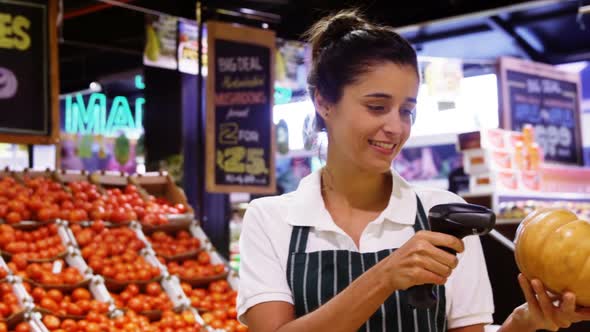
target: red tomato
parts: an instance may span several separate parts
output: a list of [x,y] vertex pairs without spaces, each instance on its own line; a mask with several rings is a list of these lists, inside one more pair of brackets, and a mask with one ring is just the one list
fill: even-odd
[[9,211],[11,211],[21,213],[26,209],[25,205],[22,201],[16,200],[12,200],[8,202],[8,207]]
[[61,209],[68,210],[72,210],[74,208],[74,204],[69,200],[64,200],[61,204]]
[[68,303],[67,306],[67,313],[73,315],[79,316],[83,314],[83,312],[79,305],[78,305],[75,303]]
[[0,204],[0,218],[4,218],[5,216],[8,212],[8,207],[6,205],[2,204]]
[[128,301],[127,306],[128,308],[138,313],[142,311],[143,311],[144,307],[143,308],[144,303],[138,298],[132,298]]
[[60,319],[55,316],[51,315],[45,315],[42,320],[43,324],[50,330],[54,330],[60,327],[61,322]]
[[159,225],[163,225],[168,223],[169,222],[168,217],[164,214],[158,214],[157,217],[157,224]]
[[156,282],[150,282],[146,287],[146,293],[149,295],[153,296],[157,296],[161,294],[162,292],[161,286]]
[[63,295],[59,290],[55,289],[50,289],[52,290],[47,291],[47,296],[56,303],[60,303],[63,299]]
[[51,311],[54,312],[58,310],[59,308],[59,307],[55,301],[48,297],[41,299],[40,305],[41,307]]
[[137,192],[137,187],[135,185],[129,184],[125,187],[125,193],[128,194],[132,194]]
[[15,332],[29,332],[30,330],[30,325],[26,322],[22,322],[18,324],[15,329]]
[[100,206],[93,208],[90,213],[90,219],[93,220],[100,220],[105,218],[106,211],[104,207],[103,206]]
[[236,326],[236,332],[247,332],[248,330],[248,328],[244,325],[243,325],[240,324]]
[[222,329],[224,326],[223,321],[218,319],[214,319],[211,323],[210,326],[216,329]]
[[111,215],[111,221],[117,223],[122,223],[128,221],[128,216],[124,208],[120,207],[115,209],[114,209]]
[[43,289],[39,287],[35,287],[37,288],[34,288],[31,295],[32,295],[35,302],[40,302],[42,298],[44,298],[46,295],[46,291]]
[[67,209],[61,209],[59,212],[59,218],[65,220],[69,220],[70,216],[71,210]]
[[21,213],[13,211],[8,213],[5,218],[7,223],[10,224],[14,224],[19,223],[22,219]]
[[74,223],[83,221],[88,220],[88,216],[86,211],[82,209],[76,209],[71,211],[68,219],[69,221],[74,222]]
[[31,210],[36,211],[40,210],[43,206],[43,203],[39,196],[33,196],[27,203],[27,205]]
[[175,205],[175,207],[178,211],[178,212],[182,214],[187,212],[187,208],[184,204],[180,203],[179,203]]
[[7,304],[0,302],[0,317],[8,317],[11,313],[10,307]]
[[227,309],[227,316],[232,319],[236,319],[237,317],[237,309],[236,311],[235,307],[231,307]]
[[74,194],[74,198],[77,200],[86,201],[90,200],[89,199],[88,195],[84,192],[77,192]]
[[60,327],[65,330],[69,332],[74,331],[76,331],[77,325],[77,324],[74,320],[70,319],[64,319],[62,322]]
[[92,296],[88,290],[83,288],[76,288],[72,293],[72,295],[73,299],[77,301],[84,300],[91,300]]
[[198,260],[199,264],[204,265],[206,265],[210,263],[210,257],[208,253],[204,251],[201,251],[198,256]]
[[97,233],[101,233],[104,230],[105,226],[103,221],[101,220],[95,220],[92,224],[92,226],[91,227],[93,231]]
[[139,289],[137,285],[135,284],[131,284],[127,286],[126,290],[133,296],[138,295],[139,293]]

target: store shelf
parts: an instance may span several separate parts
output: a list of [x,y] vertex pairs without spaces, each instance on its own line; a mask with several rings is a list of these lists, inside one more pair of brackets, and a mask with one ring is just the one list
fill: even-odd
[[552,200],[575,201],[590,202],[590,193],[570,193],[548,192],[520,191],[498,190],[500,191],[488,192],[476,192],[462,193],[461,196],[466,198],[490,196],[513,198],[519,198],[526,199],[528,198],[538,200]]

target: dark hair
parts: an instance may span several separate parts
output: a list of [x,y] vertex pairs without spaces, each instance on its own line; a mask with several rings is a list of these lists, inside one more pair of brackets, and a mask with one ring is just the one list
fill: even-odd
[[[305,37],[312,46],[312,66],[308,78],[308,89],[313,101],[316,90],[328,102],[334,103],[338,102],[342,96],[342,91],[345,86],[354,82],[359,75],[368,71],[370,66],[385,62],[389,62],[414,67],[418,76],[418,67],[416,53],[411,44],[395,32],[391,27],[383,26],[370,22],[361,15],[357,9],[342,11],[330,16],[325,17],[316,23],[306,32]],[[316,112],[315,128],[320,131],[326,129],[324,121]]]

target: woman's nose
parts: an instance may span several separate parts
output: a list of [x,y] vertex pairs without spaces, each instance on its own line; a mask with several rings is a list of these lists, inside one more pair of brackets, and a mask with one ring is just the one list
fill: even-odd
[[395,136],[401,135],[405,129],[404,127],[405,125],[401,118],[398,110],[395,109],[388,113],[388,116],[384,118],[385,122],[383,125],[383,129],[387,134]]

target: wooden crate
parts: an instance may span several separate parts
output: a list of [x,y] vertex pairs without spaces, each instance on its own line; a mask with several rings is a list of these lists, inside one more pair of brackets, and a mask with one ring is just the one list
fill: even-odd
[[148,173],[144,174],[140,174],[129,176],[129,182],[136,185],[143,190],[149,195],[156,197],[160,197],[164,198],[174,205],[179,203],[184,204],[187,208],[187,214],[194,215],[194,211],[190,205],[189,205],[184,191],[175,184],[171,176],[166,173]]

